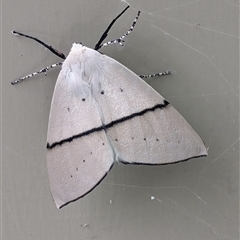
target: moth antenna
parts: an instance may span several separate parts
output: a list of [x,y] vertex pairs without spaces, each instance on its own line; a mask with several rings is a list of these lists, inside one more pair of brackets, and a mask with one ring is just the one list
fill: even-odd
[[39,43],[48,49],[53,53],[59,57],[63,59],[66,59],[65,55],[61,52],[54,48],[50,45],[47,44],[41,40],[35,37],[21,33],[17,31],[13,30],[12,32],[11,30],[12,34],[21,36],[32,39],[33,40]]
[[110,23],[108,27],[104,32],[96,45],[95,44],[94,50],[97,50],[101,48],[101,44],[108,35],[108,33],[111,28],[118,18],[120,18],[123,14],[130,6],[128,5],[117,17],[113,19],[111,23]]
[[124,43],[124,40],[133,30],[135,26],[140,15],[140,11],[138,11],[137,15],[133,23],[128,31],[119,38],[114,40],[109,41],[103,44],[102,44],[96,49],[94,50],[97,50],[103,47],[113,44],[117,43],[121,45],[122,47]]

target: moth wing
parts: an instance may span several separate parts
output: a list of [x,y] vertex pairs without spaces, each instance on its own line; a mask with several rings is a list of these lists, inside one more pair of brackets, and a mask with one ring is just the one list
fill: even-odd
[[115,60],[107,56],[103,56],[105,65],[106,66],[104,79],[101,83],[101,94],[99,94],[97,100],[102,109],[103,114],[108,135],[114,148],[117,160],[126,163],[149,164],[165,164],[182,161],[192,158],[206,156],[207,152],[206,148],[202,140],[199,136],[183,117],[157,92],[133,72]]
[[69,89],[65,76],[61,70],[56,83],[52,101],[48,127],[47,142],[47,163],[50,187],[56,206],[60,208],[73,201],[74,201],[90,192],[104,177],[110,169],[113,164],[113,151],[110,145],[105,132],[100,127],[98,131],[95,129],[102,126],[99,114],[90,98],[82,99],[78,97]]

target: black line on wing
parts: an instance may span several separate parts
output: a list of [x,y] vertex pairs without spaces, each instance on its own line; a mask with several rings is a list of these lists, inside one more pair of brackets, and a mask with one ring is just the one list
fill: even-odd
[[162,104],[158,104],[150,108],[145,109],[139,112],[134,113],[128,116],[123,117],[119,119],[113,121],[105,125],[99,126],[101,127],[93,128],[91,129],[68,138],[60,140],[60,141],[52,143],[53,144],[47,143],[47,149],[52,149],[58,145],[61,145],[67,142],[69,142],[73,141],[73,140],[81,137],[86,136],[92,133],[100,131],[105,130],[114,126],[117,124],[121,123],[136,117],[141,116],[149,112],[154,111],[157,109],[161,109],[166,108],[169,104],[169,102],[165,100],[164,100]]

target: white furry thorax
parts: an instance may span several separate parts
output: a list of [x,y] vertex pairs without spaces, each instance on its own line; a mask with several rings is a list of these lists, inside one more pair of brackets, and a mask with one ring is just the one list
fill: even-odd
[[104,66],[102,58],[102,55],[98,52],[92,49],[86,47],[80,44],[73,43],[71,50],[69,54],[65,60],[62,66],[62,74],[64,74],[64,78],[67,82],[70,91],[74,92],[77,96],[81,98],[85,98],[89,96],[95,96],[100,90],[101,85],[100,82],[104,75]]

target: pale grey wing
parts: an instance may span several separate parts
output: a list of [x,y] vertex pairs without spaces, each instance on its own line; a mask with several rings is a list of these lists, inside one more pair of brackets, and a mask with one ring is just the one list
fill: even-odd
[[48,128],[47,145],[47,162],[50,187],[56,206],[60,208],[69,203],[76,200],[91,191],[104,177],[110,169],[113,164],[113,151],[106,136],[99,114],[89,96],[82,100],[70,91],[67,85],[67,82],[61,71],[55,87],[51,108]]
[[159,94],[134,73],[118,62],[111,58],[103,55],[106,68],[106,73],[104,79],[101,83],[101,94],[98,95],[97,100],[102,109],[106,130],[114,148],[118,160],[127,163],[152,164],[165,164],[182,161],[192,158],[206,156],[207,152],[205,145],[200,137],[180,114]]

